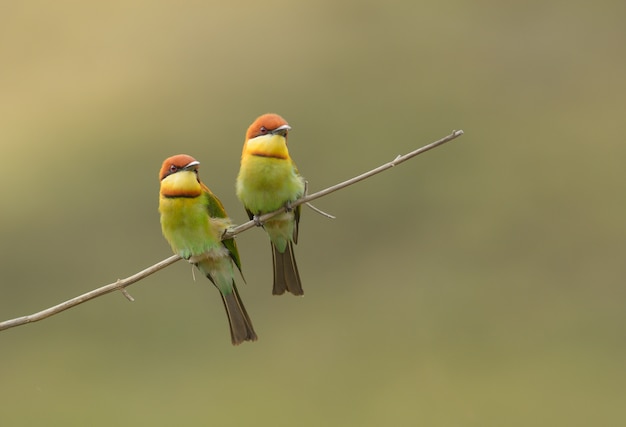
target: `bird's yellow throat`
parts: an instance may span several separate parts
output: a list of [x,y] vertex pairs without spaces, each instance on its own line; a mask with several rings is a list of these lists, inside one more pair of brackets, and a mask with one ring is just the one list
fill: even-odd
[[289,156],[285,137],[281,135],[263,135],[248,140],[244,148],[243,156],[249,155],[281,159],[287,159]]
[[202,189],[196,174],[191,171],[180,171],[167,176],[161,181],[160,190],[161,195],[165,197],[196,197],[200,196]]

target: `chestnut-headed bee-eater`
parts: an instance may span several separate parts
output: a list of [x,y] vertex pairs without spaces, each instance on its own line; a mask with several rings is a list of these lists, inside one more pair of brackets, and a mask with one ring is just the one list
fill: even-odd
[[242,153],[240,170],[236,181],[236,193],[247,211],[249,218],[257,220],[260,215],[274,211],[285,206],[287,211],[268,220],[263,226],[269,236],[272,250],[274,275],[273,294],[280,295],[287,291],[295,295],[304,295],[293,250],[293,244],[297,242],[301,205],[291,210],[290,203],[301,197],[305,190],[305,184],[288,152],[287,143],[287,134],[291,128],[283,118],[276,114],[264,114],[256,119],[248,128]]
[[255,341],[257,336],[235,285],[233,262],[241,272],[241,263],[237,247],[234,239],[221,240],[222,235],[231,223],[220,200],[201,182],[198,176],[199,162],[189,155],[181,154],[166,159],[163,163],[159,174],[160,184],[159,210],[162,233],[174,252],[197,267],[219,289],[229,321],[232,343],[236,345],[244,341]]

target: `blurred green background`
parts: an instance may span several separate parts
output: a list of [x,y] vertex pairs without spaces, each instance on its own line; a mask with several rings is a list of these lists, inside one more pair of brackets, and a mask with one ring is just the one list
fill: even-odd
[[317,201],[315,205],[338,216],[333,222],[305,209],[296,251],[306,297],[271,296],[271,257],[266,236],[258,229],[238,236],[247,282],[239,287],[260,339],[232,348],[219,293],[201,276],[194,283],[189,265],[181,261],[129,288],[134,304],[115,292],[35,324],[0,332],[0,426],[138,425],[381,426],[626,426],[626,216],[624,120],[626,109],[626,3],[622,1],[480,2],[441,1],[181,2],[137,1],[82,2],[6,1],[0,3],[0,152],[2,160],[0,246],[0,320],[29,314],[141,270],[172,254],[160,233],[157,205],[159,164],[169,155],[186,152],[201,160],[201,178],[219,195],[236,224],[247,219],[233,191],[245,129],[256,116],[269,111],[283,114],[292,126],[289,149],[314,192],[463,128],[465,136],[383,174]]

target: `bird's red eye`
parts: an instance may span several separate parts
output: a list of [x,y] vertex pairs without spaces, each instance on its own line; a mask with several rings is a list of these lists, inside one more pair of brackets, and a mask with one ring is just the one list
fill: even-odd
[[268,130],[263,126],[262,126],[259,131],[260,134],[263,135],[267,134],[268,132]]
[[178,168],[176,167],[178,166],[176,166],[172,164],[173,165],[170,165],[169,169],[170,173],[172,173],[176,172]]

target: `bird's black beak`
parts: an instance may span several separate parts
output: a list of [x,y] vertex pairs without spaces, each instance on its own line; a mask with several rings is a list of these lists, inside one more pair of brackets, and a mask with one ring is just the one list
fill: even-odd
[[191,162],[182,168],[182,170],[189,171],[193,170],[201,163],[198,161],[193,161]]
[[291,128],[289,125],[285,124],[271,131],[272,134],[275,134],[280,135],[284,137],[286,136],[288,131],[292,129]]

